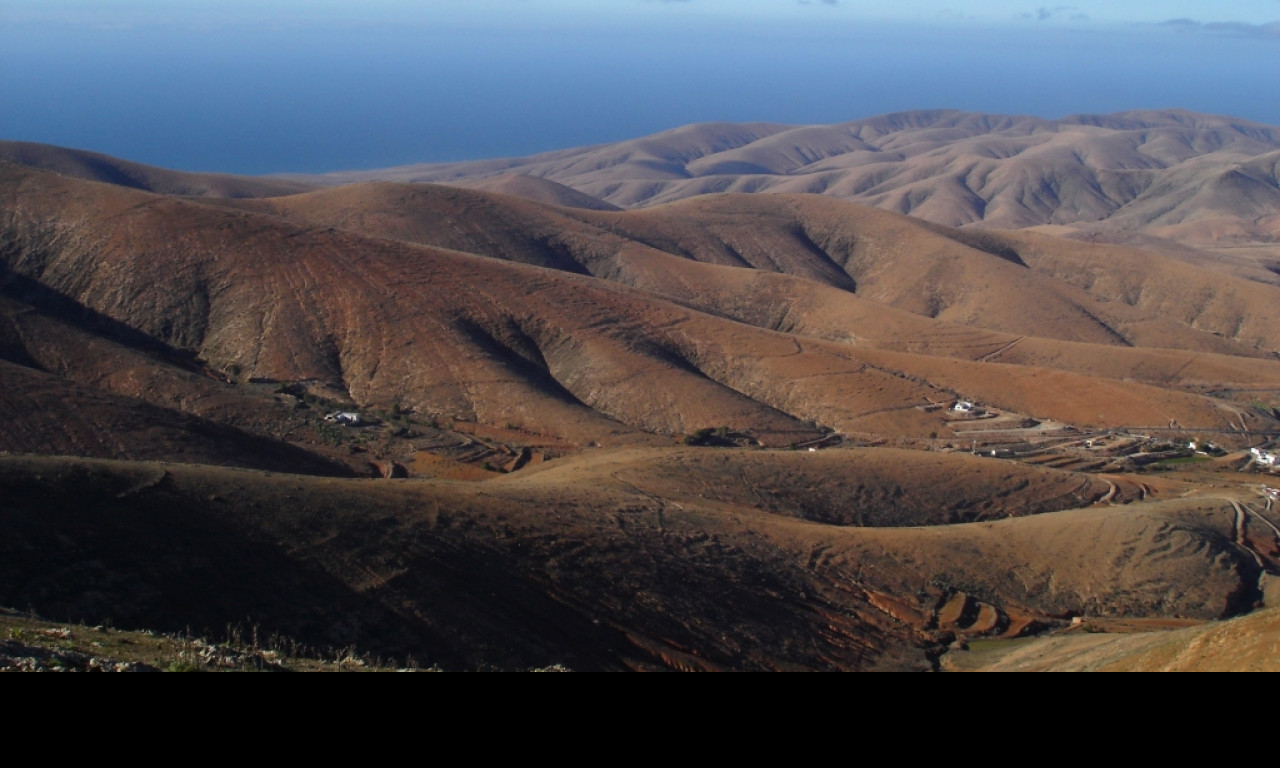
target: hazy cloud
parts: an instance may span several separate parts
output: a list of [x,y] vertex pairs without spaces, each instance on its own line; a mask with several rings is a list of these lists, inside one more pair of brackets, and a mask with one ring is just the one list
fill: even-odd
[[1067,19],[1073,21],[1087,21],[1090,17],[1075,6],[1041,6],[1033,12],[1019,14],[1016,18],[1024,20],[1047,21],[1057,19]]
[[1252,24],[1241,22],[1201,22],[1187,18],[1178,18],[1163,22],[1159,26],[1174,29],[1179,31],[1198,32],[1210,34],[1275,39],[1280,40],[1280,22],[1273,22],[1265,24]]
[[935,18],[942,20],[961,21],[973,21],[978,19],[979,17],[973,14],[950,8],[944,8],[936,12]]

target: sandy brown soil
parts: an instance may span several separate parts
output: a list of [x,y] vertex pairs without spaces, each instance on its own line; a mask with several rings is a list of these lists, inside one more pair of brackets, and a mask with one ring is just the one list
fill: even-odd
[[[542,198],[541,203],[487,191],[395,184],[360,185],[264,200],[190,200],[143,191],[183,179],[101,183],[0,162],[0,453],[0,602],[54,617],[174,631],[248,621],[307,643],[403,656],[456,669],[932,669],[950,644],[1067,630],[1077,616],[1114,631],[1122,622],[1212,620],[1244,614],[1271,600],[1280,563],[1280,520],[1260,507],[1266,476],[1243,449],[1275,445],[1280,394],[1277,288],[1132,248],[1059,241],[1040,234],[955,230],[822,197],[720,195],[618,213],[549,184],[508,178],[497,187]],[[1193,455],[1192,438],[1233,449],[1220,459]],[[776,126],[740,131],[740,148],[769,137]],[[337,410],[359,413],[359,425],[324,420]],[[951,411],[960,398],[978,401],[979,414]],[[709,138],[695,131],[680,138],[696,149]]]
[[1236,119],[1171,110],[1076,116],[1056,121],[940,110],[907,112],[836,125],[812,126],[702,124],[687,126],[640,139],[516,159],[418,166],[305,177],[311,183],[340,184],[371,180],[468,183],[516,173],[557,182],[625,208],[651,206],[711,193],[807,193],[842,198],[950,226],[1079,228],[1093,236],[1126,237],[1138,232],[1173,243],[1274,243],[1280,227],[1276,171],[1280,129]]
[[1005,641],[984,641],[973,644],[968,652],[953,652],[944,657],[943,668],[953,671],[1014,672],[1083,672],[1280,672],[1280,612],[1273,608],[1251,615],[1224,622],[1171,630],[1115,634],[1108,631],[1088,633],[1081,630],[1051,638]]
[[[485,483],[335,480],[186,466],[8,457],[0,460],[4,537],[0,592],[60,621],[109,616],[118,627],[207,628],[248,617],[268,630],[315,643],[354,645],[374,654],[409,654],[457,668],[523,668],[560,662],[576,669],[809,669],[924,668],[957,631],[997,631],[1027,615],[1050,627],[1070,615],[1180,615],[1208,619],[1241,610],[1256,591],[1257,567],[1231,543],[1231,515],[1220,504],[1188,501],[1058,512],[986,523],[919,528],[856,528],[791,518],[779,505],[840,493],[839,487],[771,498],[759,465],[737,476],[719,465],[720,451],[707,448],[708,458],[685,469],[643,453],[603,457]],[[846,503],[873,518],[898,507],[849,483]],[[973,618],[961,615],[943,629],[937,614],[958,591],[973,596]],[[937,476],[926,455],[907,454],[902,473],[920,456],[919,476]],[[718,477],[714,498],[690,490]],[[1051,484],[1015,491],[1055,498]],[[758,452],[728,457],[749,469]]]

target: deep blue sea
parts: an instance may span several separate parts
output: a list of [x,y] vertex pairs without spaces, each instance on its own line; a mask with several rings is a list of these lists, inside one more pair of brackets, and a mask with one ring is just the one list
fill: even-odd
[[1276,79],[1280,66],[1280,40],[1144,29],[1098,31],[968,32],[888,26],[659,28],[623,30],[555,29],[534,32],[376,26],[353,29],[232,29],[43,27],[0,24],[0,137],[79,147],[166,167],[239,173],[310,172],[504,156],[620,140],[700,121],[838,122],[907,109],[942,108],[1059,117],[1075,113],[1177,107],[1280,124]]

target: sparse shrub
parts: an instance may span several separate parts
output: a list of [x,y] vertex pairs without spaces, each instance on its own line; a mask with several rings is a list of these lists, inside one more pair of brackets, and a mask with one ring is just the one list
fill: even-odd
[[317,422],[316,429],[322,439],[328,444],[336,446],[343,444],[348,434],[342,429],[328,422]]
[[712,428],[702,428],[697,430],[693,433],[688,435],[684,438],[684,444],[692,446],[706,445],[716,430]]

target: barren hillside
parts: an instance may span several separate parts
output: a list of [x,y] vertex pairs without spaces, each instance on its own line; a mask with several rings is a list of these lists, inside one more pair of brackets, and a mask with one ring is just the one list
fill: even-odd
[[[1276,284],[1280,260],[1280,179],[1277,175],[1280,129],[1237,119],[1172,110],[1074,116],[1058,120],[940,111],[907,112],[826,126],[704,124],[688,126],[636,140],[504,160],[427,165],[292,178],[329,185],[375,180],[461,184],[523,194],[516,186],[494,187],[498,179],[521,175],[556,183],[623,208],[648,207],[710,193],[807,193],[854,201],[949,226],[1008,229],[1038,227],[1083,239],[1140,245],[1260,281]],[[549,200],[530,184],[528,196]]]
[[[167,631],[213,631],[247,619],[269,634],[456,669],[813,670],[946,668],[964,643],[1072,632],[1072,620],[1210,622],[1274,604],[1273,574],[1280,574],[1280,521],[1261,500],[1271,480],[1261,456],[1280,438],[1280,289],[1141,248],[1065,241],[1043,233],[957,229],[823,196],[719,194],[621,212],[545,180],[497,175],[473,188],[378,182],[267,197],[269,188],[193,186],[158,171],[143,180],[0,161],[0,529],[0,603],[61,619]],[[785,171],[806,157],[764,151],[792,131],[780,126],[701,126],[630,147],[654,174],[755,166]],[[861,126],[856,141],[906,153],[916,141],[943,146],[976,129],[1055,142],[1053,125],[920,114]],[[1186,119],[1186,161],[1271,141],[1269,132]],[[838,163],[848,142],[813,128],[806,164]],[[565,155],[560,161],[630,173],[632,159]],[[1170,116],[1147,115],[1072,130],[1132,130]],[[1179,147],[1152,139],[1146,151],[1171,163]]]
[[228,198],[259,197],[293,194],[309,189],[313,186],[304,182],[285,181],[214,173],[189,173],[145,165],[97,153],[28,142],[0,141],[0,160],[86,180],[97,181],[151,192],[188,197],[224,197]]
[[510,160],[420,166],[330,174],[313,180],[331,184],[375,179],[450,183],[518,173],[557,182],[623,207],[646,206],[708,193],[731,192],[815,193],[861,202],[952,226],[982,223],[989,227],[1018,228],[1042,224],[1080,224],[1114,217],[1128,225],[1185,226],[1217,216],[1230,216],[1243,235],[1275,237],[1276,153],[1280,148],[1280,129],[1241,120],[1176,111],[1147,111],[1070,117],[1059,120],[938,111],[895,114],[829,126],[698,124],[631,141]]
[[235,204],[313,226],[334,226],[367,235],[442,247],[605,278],[755,326],[859,346],[958,358],[1030,364],[1156,383],[1274,380],[1278,372],[1271,355],[1280,345],[1280,320],[1272,289],[1131,249],[1080,245],[1045,237],[969,233],[931,228],[907,218],[815,198],[722,196],[626,214],[587,214],[508,198],[427,185],[358,185],[269,201],[246,201]]
[[1019,641],[997,641],[975,644],[974,650],[947,655],[943,667],[958,671],[1009,672],[1047,671],[1065,672],[1280,672],[1280,658],[1276,653],[1276,639],[1280,634],[1280,612],[1273,608],[1226,622],[1162,631],[1158,630],[1111,632],[1106,623],[1084,625],[1091,629],[1057,637]]
[[[944,421],[916,407],[954,397],[954,386],[931,384],[932,358],[906,354],[886,365],[867,349],[745,325],[679,304],[652,292],[570,272],[363,236],[351,231],[294,224],[273,218],[11,168],[1,195],[7,210],[4,249],[12,290],[35,284],[46,302],[66,301],[163,345],[197,355],[218,371],[238,379],[321,383],[366,407],[396,408],[519,428],[579,441],[612,440],[636,431],[680,436],[704,427],[726,426],[772,444],[803,442],[821,431],[889,431],[916,436],[948,431]],[[1241,418],[1234,409],[1197,396],[1063,373],[1056,377],[1083,402],[1106,401],[1116,409],[1092,409],[1085,423],[1103,427],[1122,417],[1134,425],[1230,428]],[[1081,411],[1058,407],[1050,388],[1038,399],[1009,393],[1008,384],[1036,374],[1031,370],[996,379],[980,375],[981,363],[955,361],[975,368],[964,384],[977,396],[1015,411],[1035,404],[1039,417],[1078,421]],[[964,257],[995,268],[1009,261],[958,245]],[[1045,304],[1066,292],[1087,296],[1070,285],[1045,291]],[[1023,266],[1013,281],[1042,280]]]
[[[752,470],[735,482],[712,462],[683,468],[676,456],[615,456],[528,477],[475,485],[310,479],[207,467],[1,457],[0,595],[31,604],[58,621],[108,616],[115,626],[202,632],[251,616],[264,636],[278,632],[312,644],[346,647],[460,669],[519,669],[560,663],[574,669],[928,669],[956,632],[1023,632],[1034,623],[1063,626],[1068,615],[1180,614],[1208,619],[1238,611],[1253,599],[1259,570],[1230,543],[1230,516],[1213,504],[1164,503],[1139,510],[1107,507],[971,525],[865,529],[798,520],[769,507],[769,465],[754,454],[724,457]],[[683,473],[721,473],[727,492],[698,499]],[[867,491],[847,501],[872,516],[893,509],[886,499]],[[908,455],[893,472],[900,478],[933,472]],[[1060,493],[1047,475],[1028,495]],[[1019,482],[996,476],[996,486],[1017,490]]]

